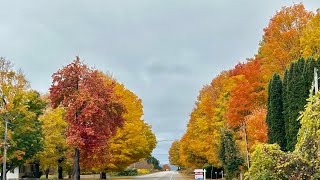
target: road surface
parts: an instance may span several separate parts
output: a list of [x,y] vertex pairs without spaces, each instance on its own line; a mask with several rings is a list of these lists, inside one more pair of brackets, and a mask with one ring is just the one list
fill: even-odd
[[133,179],[138,180],[149,180],[147,179],[154,180],[186,180],[188,179],[184,179],[178,172],[174,171],[162,171],[164,172],[160,172],[146,175],[134,177]]

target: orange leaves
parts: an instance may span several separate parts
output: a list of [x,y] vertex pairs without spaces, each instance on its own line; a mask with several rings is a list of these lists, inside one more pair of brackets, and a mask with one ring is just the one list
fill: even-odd
[[290,7],[284,7],[272,17],[268,26],[264,29],[264,33],[258,53],[254,58],[248,60],[244,63],[239,63],[231,70],[223,72],[212,80],[211,84],[203,87],[196,101],[196,106],[191,113],[186,132],[180,141],[180,152],[179,154],[180,162],[185,165],[196,165],[213,164],[219,167],[219,162],[217,162],[216,153],[219,148],[220,130],[224,128],[230,128],[236,131],[237,139],[242,145],[243,149],[247,148],[244,136],[242,129],[246,128],[246,134],[248,138],[249,148],[258,143],[266,142],[267,138],[266,111],[267,93],[266,89],[268,82],[274,73],[282,74],[288,65],[293,61],[297,60],[301,55],[308,56],[313,55],[319,58],[320,54],[319,46],[320,48],[319,31],[320,10],[314,18],[313,13],[305,10],[303,4],[297,4]]
[[84,157],[81,162],[84,167],[91,168],[96,171],[105,171],[106,169],[109,171],[119,171],[123,170],[132,163],[138,162],[141,158],[145,158],[149,156],[156,145],[156,138],[152,131],[150,126],[142,120],[143,110],[142,101],[134,93],[127,89],[126,89],[124,85],[120,84],[115,80],[108,76],[103,76],[105,86],[113,86],[113,93],[112,97],[116,99],[116,101],[124,106],[126,110],[121,116],[125,119],[123,126],[117,128],[115,133],[106,143],[105,141],[101,142],[100,147],[81,152]]
[[252,114],[246,117],[247,126],[247,130],[249,142],[249,147],[257,143],[263,143],[267,142],[268,139],[267,134],[267,127],[268,129],[265,119],[266,119],[266,115],[267,113],[266,108],[260,107],[252,111]]
[[257,107],[265,104],[266,100],[266,91],[265,89],[266,83],[261,75],[261,65],[258,59],[247,62],[246,64],[239,64],[231,71],[231,75],[230,79],[234,79],[235,85],[231,90],[230,94],[231,94],[229,103],[228,104],[227,118],[227,122],[230,127],[236,127],[240,126],[245,119],[244,118],[252,113],[251,111]]
[[255,59],[247,62],[237,64],[233,70],[223,72],[213,80],[211,84],[203,87],[197,100],[195,109],[191,113],[186,133],[180,141],[180,151],[179,155],[180,161],[183,165],[191,165],[202,166],[208,163],[213,164],[218,167],[221,165],[217,156],[220,148],[220,137],[221,130],[227,126],[231,128],[237,128],[246,121],[248,128],[249,143],[253,144],[257,142],[265,142],[267,133],[265,118],[265,109],[261,108],[266,104],[266,89],[267,82],[261,73],[261,63],[259,59]]
[[297,4],[290,7],[285,7],[280,10],[270,21],[269,25],[264,29],[264,33],[263,40],[260,45],[258,57],[261,57],[264,65],[266,69],[266,73],[271,77],[274,72],[281,74],[286,68],[289,63],[299,58],[301,54],[300,38],[302,33],[302,30],[312,17],[313,16],[312,12],[305,11],[303,4]]
[[15,152],[14,150],[13,156],[18,160],[22,160],[24,155],[25,155],[25,152],[24,151],[16,150]]

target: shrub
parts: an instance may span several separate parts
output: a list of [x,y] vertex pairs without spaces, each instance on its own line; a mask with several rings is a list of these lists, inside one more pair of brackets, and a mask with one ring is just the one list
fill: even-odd
[[117,176],[134,176],[138,175],[138,173],[137,169],[127,169],[122,172],[117,173]]
[[139,169],[137,170],[138,174],[142,174],[141,175],[150,173],[150,170],[146,169]]

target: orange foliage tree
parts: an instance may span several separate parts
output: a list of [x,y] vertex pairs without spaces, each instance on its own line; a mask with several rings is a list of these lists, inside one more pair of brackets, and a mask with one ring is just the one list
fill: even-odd
[[243,130],[247,157],[247,162],[248,168],[250,167],[249,152],[249,146],[248,142],[250,137],[248,135],[247,126],[247,116],[252,115],[254,109],[263,105],[266,103],[266,92],[265,87],[267,83],[266,83],[261,75],[261,64],[258,58],[244,63],[239,63],[231,72],[231,78],[235,80],[236,84],[230,93],[231,93],[230,99],[228,104],[227,117],[227,121],[228,127],[233,128],[239,128],[239,127]]
[[224,71],[220,75],[213,79],[210,85],[204,86],[199,95],[194,109],[191,114],[186,133],[182,138],[180,142],[180,163],[184,166],[202,167],[207,164],[212,164],[218,167],[222,166],[218,158],[218,153],[220,145],[220,130],[224,127],[225,123],[225,115],[227,107],[227,103],[230,96],[230,92],[235,82],[229,79],[229,71]]
[[265,70],[265,72],[269,75],[270,79],[274,72],[282,74],[290,63],[291,62],[297,59],[301,56],[300,38],[302,34],[302,30],[312,17],[313,13],[308,11],[304,8],[303,4],[297,4],[290,7],[284,7],[273,17],[271,19],[268,26],[264,30],[263,40],[260,44],[259,52],[258,53],[258,57],[262,58]]
[[258,108],[252,111],[252,114],[246,117],[247,127],[247,132],[249,139],[249,147],[250,151],[252,146],[253,147],[254,145],[267,142],[268,138],[267,133],[267,129],[268,129],[265,119],[266,121],[266,114],[267,112],[265,107],[258,107]]
[[231,71],[230,78],[235,80],[235,85],[232,89],[230,93],[230,99],[228,103],[228,107],[226,115],[227,115],[227,123],[229,127],[238,127],[242,125],[245,121],[245,117],[252,114],[252,112],[255,108],[266,104],[266,86],[267,82],[263,78],[261,74],[261,65],[260,60],[256,59],[245,63],[240,63]]

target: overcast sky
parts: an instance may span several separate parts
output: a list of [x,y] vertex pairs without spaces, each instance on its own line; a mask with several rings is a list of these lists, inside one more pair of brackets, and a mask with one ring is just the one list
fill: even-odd
[[[186,129],[187,123],[200,89],[223,70],[230,69],[238,62],[253,56],[257,51],[263,32],[263,28],[267,26],[269,20],[282,6],[291,5],[301,1],[277,0],[133,0],[63,0],[19,1],[1,1],[0,22],[0,56],[12,61],[16,67],[22,69],[31,83],[32,88],[44,93],[48,91],[51,81],[51,75],[60,68],[69,63],[78,55],[90,66],[94,66],[100,70],[112,73],[118,81],[122,83],[142,99],[144,108],[144,118],[147,123],[151,124],[159,142],[153,154],[163,164],[168,162],[168,151],[173,139],[180,139]],[[308,10],[314,11],[320,7],[320,0],[306,0],[304,4]]]

